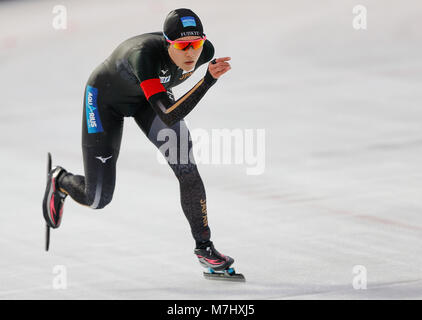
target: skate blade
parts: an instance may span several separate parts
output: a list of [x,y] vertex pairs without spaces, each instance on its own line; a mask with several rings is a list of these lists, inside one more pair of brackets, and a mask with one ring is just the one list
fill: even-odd
[[46,227],[45,242],[45,251],[49,251],[50,239],[50,228],[46,223]]
[[233,268],[229,268],[228,270],[220,271],[215,271],[209,268],[209,272],[203,272],[204,277],[209,280],[219,280],[228,281],[241,282],[245,282],[246,280],[243,274],[236,273]]
[[[49,251],[50,243],[50,228],[47,223],[46,225],[45,238],[45,251]],[[50,152],[48,152],[47,157],[47,182],[49,178],[49,176],[48,175],[52,168],[52,157]]]

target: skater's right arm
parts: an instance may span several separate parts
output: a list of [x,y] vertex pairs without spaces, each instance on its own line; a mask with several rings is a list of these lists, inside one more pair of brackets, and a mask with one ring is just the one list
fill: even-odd
[[186,115],[190,113],[209,89],[217,80],[211,76],[210,72],[207,71],[206,75],[190,90],[184,95],[176,101],[170,99],[167,94],[165,89],[159,81],[159,79],[152,79],[141,82],[141,86],[149,102],[162,121],[168,126],[170,126],[183,119]]
[[214,60],[217,63],[210,63],[204,78],[199,81],[195,86],[184,95],[176,101],[170,99],[165,91],[167,91],[161,83],[159,77],[160,68],[158,64],[154,64],[154,54],[143,51],[142,54],[138,53],[132,61],[134,70],[143,70],[137,74],[140,84],[145,96],[154,110],[160,118],[167,126],[171,126],[185,117],[198,103],[212,85],[216,82],[219,77],[230,69],[230,67],[227,62],[231,58],[222,58]]

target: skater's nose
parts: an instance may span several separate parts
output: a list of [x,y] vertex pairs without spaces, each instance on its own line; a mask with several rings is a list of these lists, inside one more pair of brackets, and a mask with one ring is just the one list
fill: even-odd
[[190,58],[193,58],[195,56],[195,52],[193,46],[189,46],[189,48],[185,50],[186,56]]

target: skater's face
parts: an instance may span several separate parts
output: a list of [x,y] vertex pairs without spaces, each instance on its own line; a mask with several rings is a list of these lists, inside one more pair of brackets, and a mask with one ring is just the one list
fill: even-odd
[[[203,46],[197,49],[195,49],[191,46],[184,50],[176,49],[173,45],[169,45],[168,51],[169,55],[172,60],[177,66],[185,71],[190,71],[194,68],[199,57],[203,49]],[[174,41],[185,41],[201,39],[200,37],[194,36],[188,36],[186,37],[179,38]]]

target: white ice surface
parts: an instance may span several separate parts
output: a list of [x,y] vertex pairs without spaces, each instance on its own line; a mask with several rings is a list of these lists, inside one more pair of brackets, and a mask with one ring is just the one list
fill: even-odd
[[[421,2],[417,1],[358,1],[368,8],[368,29],[356,31],[352,27],[354,1],[303,0],[297,1],[153,1],[127,0],[119,1],[61,1],[67,8],[69,28],[63,32],[51,28],[55,1],[0,1],[0,165],[0,299],[422,299],[422,115]],[[44,232],[41,203],[44,190],[46,152],[52,152],[54,164],[60,164],[73,173],[84,174],[80,149],[83,90],[91,71],[122,41],[136,34],[160,30],[166,13],[175,7],[190,7],[201,16],[208,37],[215,44],[216,56],[232,56],[232,70],[220,80],[187,118],[190,129],[266,129],[266,167],[264,175],[246,176],[247,165],[198,165],[207,191],[208,212],[213,240],[219,250],[234,257],[236,270],[246,275],[247,283],[210,282],[202,278],[202,270],[193,254],[193,242],[188,225],[180,207],[178,183],[169,167],[157,163],[155,148],[138,128],[132,118],[126,118],[114,197],[112,204],[97,212],[67,199],[62,227],[53,231],[50,253],[43,252]],[[352,285],[355,265],[366,266],[368,283],[366,290],[355,290]],[[53,289],[56,265],[66,266],[68,285],[66,290]],[[175,93],[181,94],[205,73],[203,68]]]

